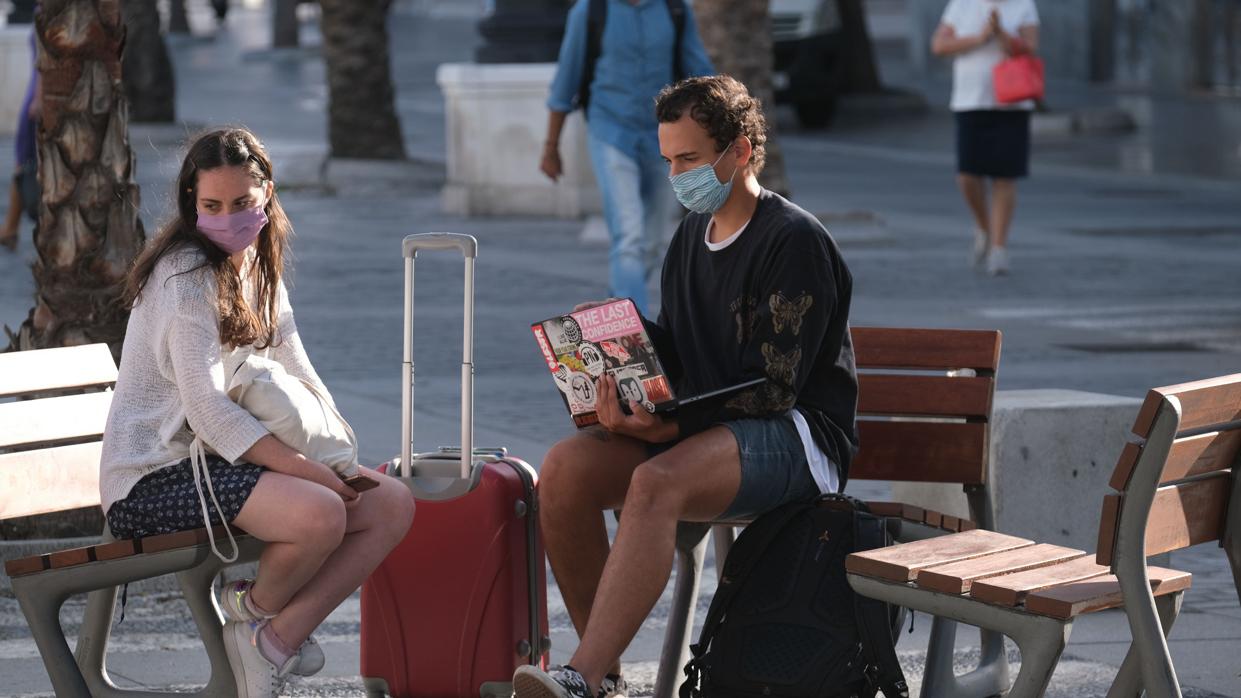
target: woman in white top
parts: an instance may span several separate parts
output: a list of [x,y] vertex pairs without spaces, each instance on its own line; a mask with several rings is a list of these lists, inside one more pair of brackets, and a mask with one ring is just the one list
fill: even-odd
[[[245,129],[233,128],[205,133],[190,146],[177,181],[175,215],[137,260],[128,279],[126,299],[131,309],[116,388],[103,440],[100,483],[101,497],[111,532],[122,539],[203,527],[203,505],[210,509],[211,524],[231,523],[266,543],[256,580],[226,584],[220,602],[227,618],[224,637],[240,696],[275,696],[288,674],[310,675],[322,668],[325,658],[310,634],[337,605],[353,592],[405,534],[413,517],[413,496],[398,481],[363,470],[380,484],[363,495],[346,485],[333,470],[287,447],[224,393],[225,379],[252,351],[265,351],[291,374],[315,384],[327,395],[301,344],[281,273],[291,227],[275,193],[271,162],[259,141]],[[195,435],[211,449],[203,479],[197,483],[188,457]],[[199,488],[211,484],[217,497],[200,504]]]
[[[1035,107],[1032,101],[1004,104],[996,102],[992,74],[993,68],[1008,56],[1037,51],[1039,18],[1033,0],[950,0],[931,42],[932,53],[939,56],[952,56],[954,65],[951,105],[956,119],[958,183],[976,224],[972,259],[976,266],[984,264],[991,275],[1007,274],[1009,266],[1006,244],[1016,200],[1016,180],[1028,174],[1030,111]],[[990,208],[986,181],[990,180]]]

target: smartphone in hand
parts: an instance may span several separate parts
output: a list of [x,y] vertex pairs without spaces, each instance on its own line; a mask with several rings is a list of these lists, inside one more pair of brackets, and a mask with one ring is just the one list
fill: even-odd
[[360,493],[374,488],[379,486],[378,480],[361,474],[358,474],[347,478],[342,478],[343,482],[355,491]]

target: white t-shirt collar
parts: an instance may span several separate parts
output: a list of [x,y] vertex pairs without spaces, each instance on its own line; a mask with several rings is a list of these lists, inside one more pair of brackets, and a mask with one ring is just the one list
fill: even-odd
[[710,242],[711,233],[715,225],[714,218],[708,224],[704,237],[704,242],[710,251],[715,252],[721,251],[733,244],[746,229],[749,223],[753,219],[748,219],[736,232],[724,240],[717,243]]

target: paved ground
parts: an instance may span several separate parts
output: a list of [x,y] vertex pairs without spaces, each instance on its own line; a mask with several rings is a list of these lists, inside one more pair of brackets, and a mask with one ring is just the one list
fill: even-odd
[[[953,186],[950,123],[943,114],[878,118],[848,115],[829,133],[800,132],[784,110],[777,113],[796,201],[822,217],[839,240],[855,277],[854,324],[995,327],[1006,333],[1000,388],[1066,387],[1139,397],[1151,386],[1241,370],[1241,275],[1241,203],[1237,198],[1237,124],[1241,122],[1241,103],[1232,100],[1174,102],[1065,85],[1058,103],[1075,108],[1137,103],[1142,128],[1132,135],[1053,136],[1036,142],[1033,177],[1024,184],[1012,244],[1014,274],[999,280],[977,275],[965,265],[969,226]],[[550,444],[571,429],[543,372],[527,324],[604,292],[605,248],[579,243],[580,222],[549,219],[460,219],[438,212],[438,188],[444,177],[443,104],[433,81],[436,63],[469,59],[475,39],[469,10],[452,3],[408,2],[398,4],[391,24],[398,104],[412,160],[399,164],[332,163],[324,175],[326,90],[313,22],[304,25],[302,50],[269,51],[265,15],[238,9],[218,34],[202,14],[193,16],[203,37],[173,43],[184,126],[132,127],[148,230],[165,216],[183,134],[208,123],[241,122],[257,131],[275,155],[281,196],[297,229],[294,304],[310,355],[360,436],[367,461],[385,460],[398,449],[401,275],[398,241],[411,231],[465,231],[480,238],[476,396],[479,443],[504,445],[536,465]],[[1237,596],[1218,549],[1207,546],[1174,555],[1172,564],[1196,573],[1171,644],[1188,695],[1241,695]],[[426,448],[455,441],[459,264],[432,257],[419,263],[417,355],[419,359],[417,443]],[[183,603],[173,595],[153,591],[133,594],[109,664],[119,680],[154,686],[191,682],[206,675]],[[1053,696],[1102,696],[1128,644],[1124,615],[1107,613],[1080,621],[1053,684]],[[44,695],[50,688],[14,600],[0,597],[0,694]],[[338,609],[319,634],[330,658],[323,676],[297,687],[298,695],[357,695],[357,599]],[[0,255],[0,323],[16,326],[29,308],[31,246],[26,239],[18,256]],[[634,683],[647,687],[667,609],[662,602],[626,656]],[[899,648],[916,685],[930,619],[921,616]],[[554,586],[550,598],[556,660],[564,660],[575,641]],[[1218,145],[1210,157],[1164,157],[1178,142]],[[915,85],[899,60],[886,53],[885,74],[896,84]],[[916,82],[937,103],[943,99],[943,81]],[[973,638],[962,637],[960,659],[968,662]],[[882,495],[884,489],[859,483],[857,493]],[[75,623],[81,607],[69,605],[64,619]],[[8,179],[8,160],[0,162],[0,180]]]

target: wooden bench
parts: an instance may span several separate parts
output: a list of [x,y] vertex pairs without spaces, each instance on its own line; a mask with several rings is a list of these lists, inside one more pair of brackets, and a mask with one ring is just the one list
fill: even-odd
[[1109,695],[1181,696],[1166,640],[1192,578],[1189,573],[1147,565],[1147,557],[1218,539],[1226,551],[1241,599],[1241,476],[1237,475],[1241,445],[1241,374],[1151,390],[1145,400],[1109,484],[1116,491],[1103,497],[1096,554],[980,530],[853,555],[847,561],[848,579],[858,593],[996,631],[1011,637],[1019,645],[1023,663],[1009,696],[1042,696],[1077,617],[1096,611],[1123,606],[1134,638]]
[[[999,331],[854,327],[851,331],[859,380],[858,427],[861,445],[850,468],[849,481],[867,480],[960,483],[966,493],[971,518],[967,520],[899,502],[868,502],[874,513],[888,517],[889,528],[897,540],[921,540],[974,529],[993,529],[993,514],[987,487],[991,414],[1002,340]],[[705,551],[705,525],[682,524],[678,532],[676,581],[655,691],[657,698],[674,696],[681,677],[681,669],[689,659],[688,643]],[[952,670],[955,623],[938,617],[933,624],[924,683],[943,696],[991,696],[1009,683],[1002,635],[984,630],[982,637],[983,657],[977,670],[957,677]],[[731,545],[735,528],[747,522],[730,520],[713,526],[717,573]]]
[[[212,583],[224,565],[210,550],[204,529],[131,540],[113,540],[105,527],[101,544],[5,561],[6,569],[57,696],[235,696],[235,687],[222,642],[222,619],[212,593]],[[0,354],[0,401],[0,437],[0,521],[101,505],[98,482],[101,440],[117,374],[116,365],[106,345],[98,345]],[[126,583],[175,572],[212,664],[210,682],[197,693],[157,693],[119,689],[110,681],[104,664],[119,585]],[[71,652],[58,616],[61,607],[70,595],[89,593],[75,652]],[[258,540],[238,535],[240,556],[236,564],[256,560],[263,546]]]

